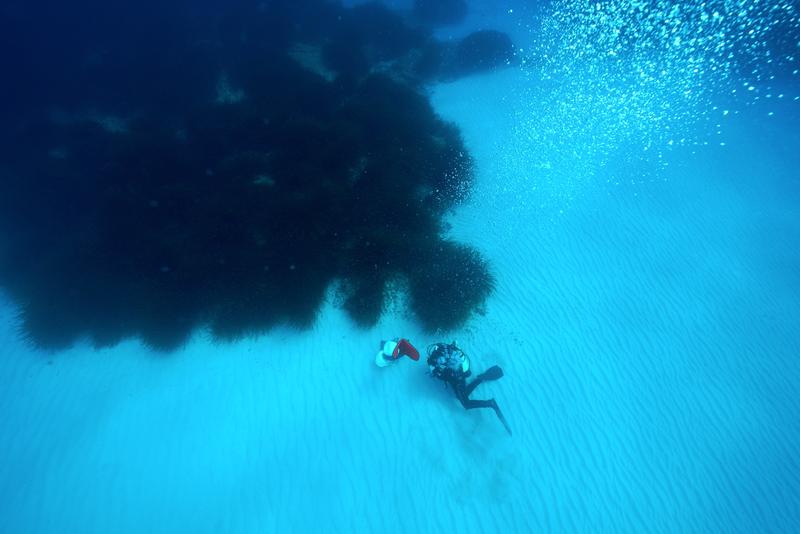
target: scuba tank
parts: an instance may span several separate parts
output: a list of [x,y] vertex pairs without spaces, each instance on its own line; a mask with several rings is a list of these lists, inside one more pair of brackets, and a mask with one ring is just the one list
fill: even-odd
[[471,374],[470,367],[470,361],[468,356],[453,342],[449,344],[441,343],[436,343],[429,346],[427,350],[428,354],[427,362],[431,373],[436,378],[447,381],[464,379]]

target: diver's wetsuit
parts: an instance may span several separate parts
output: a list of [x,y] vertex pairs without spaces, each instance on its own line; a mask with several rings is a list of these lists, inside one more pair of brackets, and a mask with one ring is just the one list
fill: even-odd
[[[492,408],[509,434],[512,432],[495,399],[481,400],[475,400],[468,398],[476,387],[485,381],[497,380],[503,376],[502,369],[498,366],[493,366],[479,375],[467,385],[466,378],[472,373],[469,369],[469,361],[465,354],[453,344],[447,345],[441,343],[433,345],[433,349],[429,348],[428,363],[433,375],[451,386],[457,398],[465,409],[484,408]],[[465,360],[467,364],[462,365]]]
[[473,390],[485,380],[487,380],[484,375],[480,375],[467,385],[465,378],[461,377],[447,381],[453,388],[459,401],[461,402],[465,409],[480,408],[489,407],[497,409],[497,405],[495,399],[485,400],[476,400],[468,399]]

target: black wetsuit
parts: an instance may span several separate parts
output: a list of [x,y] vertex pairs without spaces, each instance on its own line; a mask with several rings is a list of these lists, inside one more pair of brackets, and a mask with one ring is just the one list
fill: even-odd
[[429,351],[428,363],[433,375],[451,386],[457,398],[465,409],[484,408],[492,408],[510,435],[511,430],[495,399],[481,400],[474,400],[469,398],[474,389],[485,381],[497,380],[503,376],[502,368],[493,366],[485,372],[480,374],[467,385],[466,379],[472,374],[468,369],[465,373],[460,367],[447,366],[447,360],[455,354],[461,357],[467,358],[454,344],[447,345],[439,343],[433,346]]
[[474,400],[469,398],[473,390],[486,379],[483,375],[479,375],[467,385],[465,377],[455,378],[447,381],[453,389],[458,399],[465,409],[482,408],[490,407],[497,410],[497,404],[495,399],[483,400]]

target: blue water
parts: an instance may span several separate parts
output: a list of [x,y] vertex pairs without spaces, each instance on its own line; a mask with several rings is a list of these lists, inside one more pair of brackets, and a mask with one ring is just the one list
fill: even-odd
[[[566,35],[587,35],[600,19],[611,36],[618,27],[609,15],[596,19],[594,3],[558,2],[574,16],[557,16],[525,4],[503,6],[488,19],[510,31],[520,49],[549,49],[558,62],[530,62],[432,87],[429,95],[438,114],[458,125],[477,164],[473,197],[450,216],[449,236],[478,248],[490,261],[498,283],[483,312],[455,331],[426,335],[398,302],[373,329],[358,329],[331,298],[310,331],[281,328],[234,343],[217,343],[201,332],[169,356],[152,352],[135,339],[101,350],[82,342],[57,354],[34,349],[19,335],[16,304],[4,298],[0,312],[0,533],[99,532],[800,532],[800,130],[800,82],[791,70],[771,71],[762,47],[751,49],[758,67],[747,77],[718,63],[718,42],[681,47],[671,33],[663,48],[644,42],[620,69],[596,49],[576,52]],[[419,346],[455,337],[480,368],[501,364],[507,376],[478,390],[499,400],[515,433],[509,438],[491,414],[466,412],[410,359],[384,370],[371,363],[378,340],[402,334]],[[710,76],[687,76],[685,61],[702,53]],[[663,68],[663,74],[631,81],[628,67]],[[722,51],[746,45],[732,32]],[[654,63],[638,64],[645,50],[655,53]],[[486,2],[475,2],[473,13],[492,12]],[[694,21],[690,2],[683,28]]]

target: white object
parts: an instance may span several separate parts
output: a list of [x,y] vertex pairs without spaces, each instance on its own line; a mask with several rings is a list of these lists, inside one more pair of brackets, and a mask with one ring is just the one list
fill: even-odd
[[390,340],[385,342],[383,349],[379,351],[376,355],[375,360],[376,365],[380,367],[386,367],[390,365],[396,361],[395,355],[395,351],[397,346],[397,341]]

